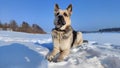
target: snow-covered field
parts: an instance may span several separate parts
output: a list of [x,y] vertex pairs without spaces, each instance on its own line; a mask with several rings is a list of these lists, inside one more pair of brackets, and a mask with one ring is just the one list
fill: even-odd
[[48,62],[45,58],[46,55],[51,51],[53,47],[52,43],[51,36],[50,34],[31,34],[16,32],[14,32],[0,31],[0,68],[120,68],[120,33],[93,33],[83,34],[83,38],[89,41],[89,43],[87,44],[85,44],[80,47],[73,49],[72,49],[70,54],[66,59],[65,61],[56,63],[54,62]]

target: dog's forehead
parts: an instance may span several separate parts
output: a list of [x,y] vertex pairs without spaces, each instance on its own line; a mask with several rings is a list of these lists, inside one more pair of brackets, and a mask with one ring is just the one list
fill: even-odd
[[66,10],[59,9],[60,14],[61,13],[66,13],[64,12],[68,13],[68,11]]

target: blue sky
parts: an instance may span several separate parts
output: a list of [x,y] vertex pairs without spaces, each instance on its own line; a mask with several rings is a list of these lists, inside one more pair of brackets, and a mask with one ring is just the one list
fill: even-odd
[[73,6],[73,13],[71,17],[72,21],[72,25],[75,30],[88,30],[86,31],[93,30],[97,30],[101,28],[118,27],[120,27],[120,0],[0,0],[0,21],[3,22],[9,22],[11,20],[16,20],[16,22],[20,24],[24,21],[29,22],[27,23],[31,24],[35,23],[40,25],[45,31],[50,32],[52,28],[54,28],[53,22],[54,18],[54,13],[53,15],[54,9],[54,4],[57,3],[58,3],[61,9],[65,9],[69,4],[72,4]]

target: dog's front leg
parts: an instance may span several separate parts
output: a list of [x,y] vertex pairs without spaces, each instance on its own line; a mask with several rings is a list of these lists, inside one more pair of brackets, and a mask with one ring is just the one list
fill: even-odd
[[55,47],[54,48],[50,55],[48,56],[47,57],[47,58],[50,62],[53,61],[54,58],[57,53],[59,53],[59,49]]
[[60,52],[60,56],[58,57],[57,62],[63,61],[68,55],[70,53],[70,49],[66,49],[68,50],[64,50]]

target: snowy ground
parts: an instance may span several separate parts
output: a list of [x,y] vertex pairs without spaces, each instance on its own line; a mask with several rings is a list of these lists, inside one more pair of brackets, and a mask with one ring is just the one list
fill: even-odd
[[70,54],[65,61],[57,63],[52,62],[48,62],[45,58],[46,55],[51,51],[53,46],[52,44],[51,35],[49,34],[31,34],[16,32],[12,32],[0,31],[0,68],[62,68],[83,68],[120,68],[120,64],[119,66],[120,60],[120,33],[91,33],[85,34],[83,35],[84,39],[88,40],[90,42],[86,45],[83,45],[80,47],[73,49],[72,49]]

